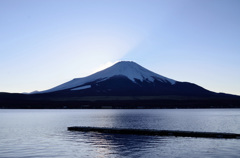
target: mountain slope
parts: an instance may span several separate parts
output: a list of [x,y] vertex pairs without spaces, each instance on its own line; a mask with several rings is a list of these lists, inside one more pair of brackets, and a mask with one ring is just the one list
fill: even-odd
[[149,82],[153,82],[156,80],[166,83],[176,84],[175,83],[176,81],[157,74],[149,70],[148,70],[134,62],[122,61],[123,62],[119,62],[112,66],[106,69],[86,77],[82,78],[77,78],[53,88],[42,92],[52,92],[76,87],[80,87],[83,85],[87,83],[96,81],[97,82],[103,82],[103,81],[111,78],[117,76],[124,76],[128,78],[130,80],[135,83],[140,80],[141,82],[145,81]]

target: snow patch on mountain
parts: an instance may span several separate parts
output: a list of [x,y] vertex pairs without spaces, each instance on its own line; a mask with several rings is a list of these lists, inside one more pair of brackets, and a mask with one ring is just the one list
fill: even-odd
[[155,80],[161,81],[162,82],[169,83],[173,85],[176,81],[160,75],[153,72],[145,68],[134,62],[128,61],[121,61],[108,68],[91,75],[83,78],[77,78],[58,86],[48,90],[41,92],[43,93],[48,92],[52,92],[67,89],[78,87],[84,84],[95,81],[101,82],[99,81],[106,80],[114,76],[118,76],[120,75],[124,76],[128,78],[132,81],[135,82],[136,79],[142,81],[152,82]]
[[83,86],[71,89],[72,90],[81,90],[91,88],[91,85],[86,85],[84,86]]

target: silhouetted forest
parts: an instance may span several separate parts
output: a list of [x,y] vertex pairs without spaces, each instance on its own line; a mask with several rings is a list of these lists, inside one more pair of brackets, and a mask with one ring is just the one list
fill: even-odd
[[141,109],[178,108],[240,108],[240,97],[236,96],[226,97],[197,97],[175,96],[93,96],[71,97],[63,97],[53,96],[49,97],[42,95],[34,95],[18,94],[4,93],[0,93],[0,108],[17,109]]

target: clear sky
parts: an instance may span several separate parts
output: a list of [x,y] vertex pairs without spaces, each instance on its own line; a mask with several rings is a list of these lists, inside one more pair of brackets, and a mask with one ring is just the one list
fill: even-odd
[[124,60],[131,60],[161,75],[180,81],[186,81],[195,83],[207,89],[217,92],[222,92],[240,95],[240,0],[0,0],[0,92],[29,92],[37,90],[45,90],[63,83],[72,79],[86,76],[117,61]]

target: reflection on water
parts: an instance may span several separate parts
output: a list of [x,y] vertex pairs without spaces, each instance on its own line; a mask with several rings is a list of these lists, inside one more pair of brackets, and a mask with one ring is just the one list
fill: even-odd
[[147,136],[134,135],[106,134],[94,132],[75,132],[67,131],[67,127],[72,126],[86,126],[107,127],[130,128],[164,129],[171,130],[185,130],[202,131],[229,132],[240,133],[240,109],[213,109],[175,110],[170,110],[0,110],[0,158],[27,157],[32,158],[39,157],[58,157],[62,158],[69,157],[144,157],[238,157],[240,154],[240,145],[239,140],[229,139],[216,139],[194,138]]
[[[104,134],[96,132],[71,132],[71,137],[68,141],[73,141],[76,143],[82,144],[83,142],[87,144],[93,148],[95,149],[95,155],[100,155],[104,157],[111,155],[111,156],[118,155],[116,156],[127,157],[131,157],[135,156],[140,157],[144,152],[146,157],[146,153],[149,153],[151,149],[153,149],[161,144],[163,145],[166,140],[162,137],[148,136],[130,135],[112,134]],[[87,152],[91,152],[93,151],[89,151]]]

